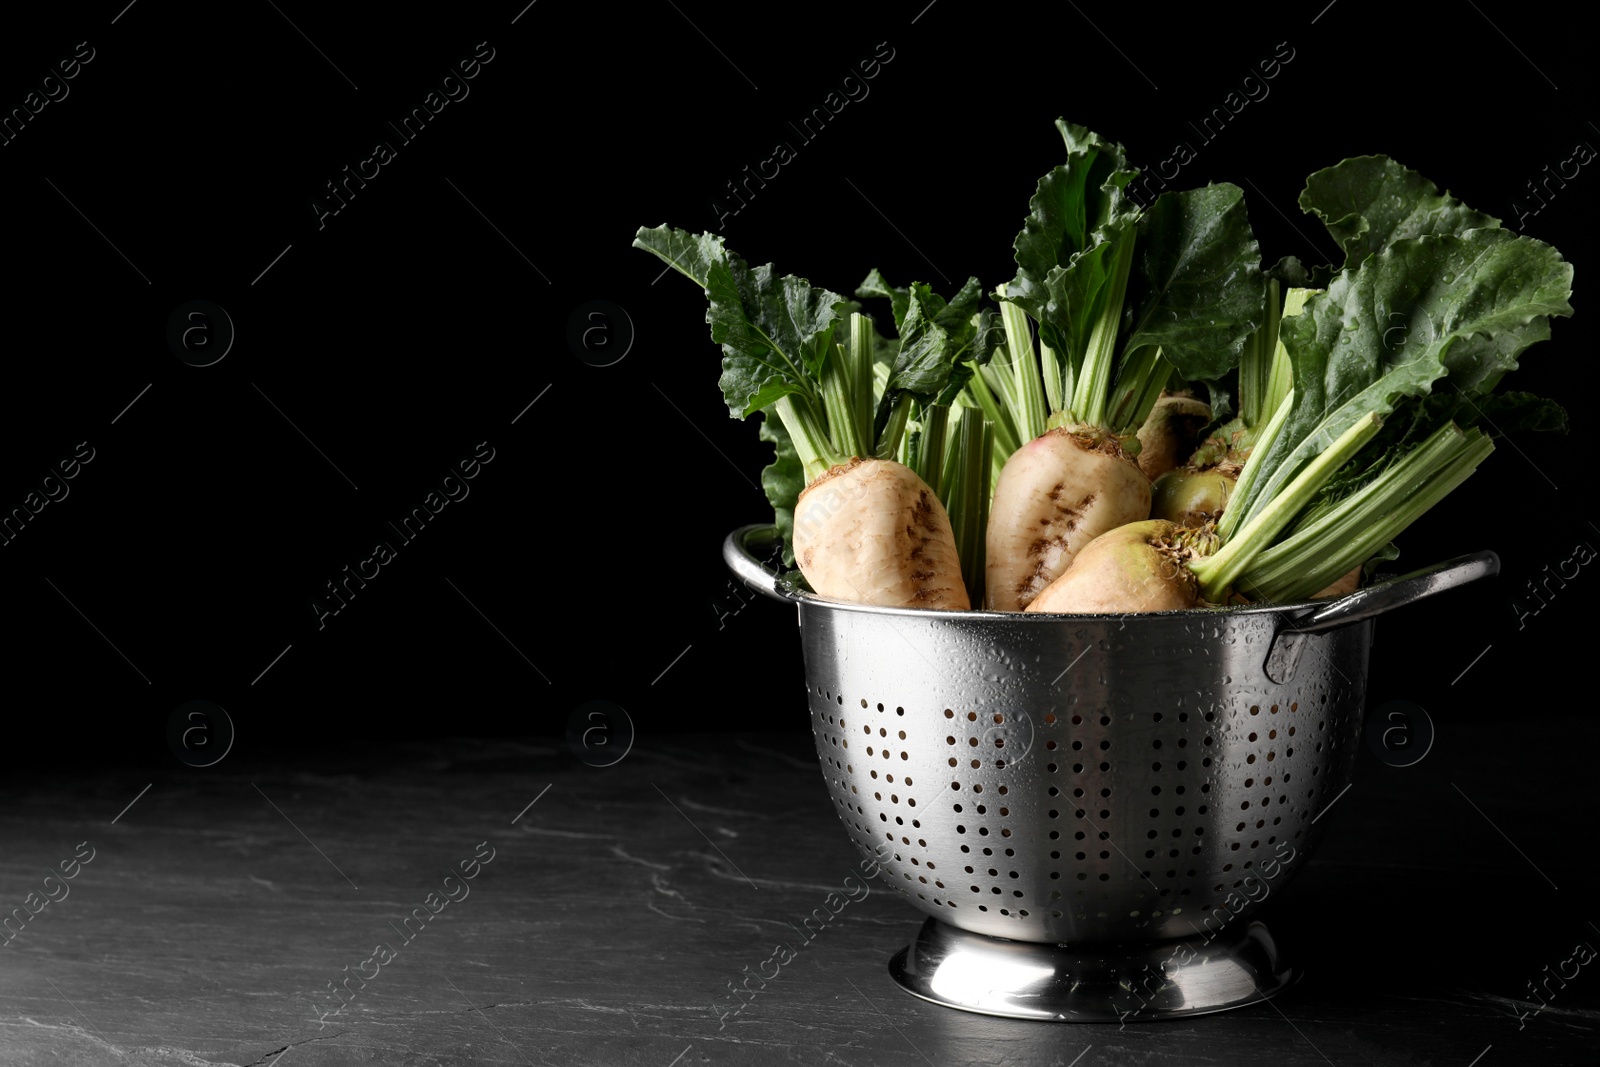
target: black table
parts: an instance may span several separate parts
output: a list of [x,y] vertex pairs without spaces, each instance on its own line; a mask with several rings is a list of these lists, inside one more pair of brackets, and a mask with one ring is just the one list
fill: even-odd
[[[832,812],[807,736],[642,736],[628,757],[608,769],[585,766],[553,740],[411,744],[340,756],[97,775],[23,772],[4,789],[0,903],[32,914],[0,952],[0,1062],[7,1064],[612,1064],[1114,1064],[1593,1064],[1600,1021],[1600,966],[1553,978],[1579,942],[1600,946],[1587,899],[1596,882],[1587,768],[1600,726],[1578,719],[1489,726],[1440,722],[1435,748],[1416,767],[1390,768],[1363,752],[1354,785],[1328,812],[1329,835],[1303,874],[1262,912],[1307,976],[1275,1001],[1222,1015],[1124,1026],[1023,1023],[942,1009],[903,994],[887,977],[886,960],[916,933],[921,916],[880,884],[845,904],[808,943],[795,932],[857,868],[858,858]],[[798,950],[757,993],[737,999],[729,987],[765,970],[779,941]],[[64,862],[75,877],[43,880]]]

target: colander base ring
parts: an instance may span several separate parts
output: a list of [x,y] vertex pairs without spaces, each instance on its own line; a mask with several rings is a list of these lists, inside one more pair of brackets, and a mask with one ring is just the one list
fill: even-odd
[[895,955],[888,968],[901,989],[929,1002],[981,1014],[1044,1021],[1077,1022],[1136,1022],[1214,1013],[1261,1002],[1288,988],[1300,975],[1286,961],[1271,934],[1260,920],[1214,934],[1147,944],[1069,946],[1007,940],[969,932],[929,917],[912,944]]

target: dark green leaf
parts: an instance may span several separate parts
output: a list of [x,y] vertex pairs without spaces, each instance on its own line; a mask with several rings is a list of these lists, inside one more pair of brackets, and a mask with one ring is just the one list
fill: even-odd
[[722,346],[724,354],[720,384],[731,413],[741,419],[791,393],[813,395],[824,361],[828,358],[840,307],[847,302],[839,295],[792,276],[775,276],[771,264],[752,269],[730,251],[724,264],[712,264],[707,285],[710,301],[708,316],[713,340]]
[[[970,278],[948,304],[924,283],[914,282],[907,291],[908,308],[901,323],[899,344],[877,412],[876,432],[881,433],[893,409],[903,395],[910,395],[921,403],[930,403],[946,392],[959,359],[964,356],[976,335],[982,320],[974,321],[977,306],[984,290],[976,278]],[[960,376],[962,384],[971,376],[968,371]]]
[[873,268],[865,279],[857,288],[855,295],[861,299],[885,298],[889,300],[897,334],[901,331],[910,300],[909,289],[892,287],[877,268]]
[[1369,584],[1374,580],[1382,564],[1396,560],[1400,557],[1400,550],[1393,542],[1389,542],[1377,551],[1363,566],[1361,582],[1362,587]]
[[1446,235],[1397,240],[1380,253],[1336,277],[1325,292],[1312,295],[1300,316],[1283,319],[1280,333],[1294,368],[1295,398],[1285,428],[1265,451],[1258,449],[1250,462],[1264,465],[1247,497],[1231,503],[1243,521],[1253,516],[1308,462],[1369,411],[1387,416],[1403,398],[1425,396],[1448,371],[1454,388],[1469,395],[1492,386],[1528,345],[1549,335],[1546,315],[1568,315],[1571,269],[1549,245],[1488,228],[1458,236]]
[[1296,257],[1286,256],[1263,272],[1268,278],[1278,280],[1282,289],[1297,288],[1318,288],[1322,286],[1313,284],[1313,276]]
[[761,479],[764,492],[775,511],[775,523],[783,540],[785,565],[794,566],[793,533],[793,514],[800,493],[806,486],[801,462],[790,437],[782,423],[769,412],[764,412],[760,421],[759,438],[775,445],[774,461],[763,469]]
[[1472,410],[1456,419],[1466,427],[1478,426],[1496,436],[1523,431],[1568,433],[1570,427],[1567,410],[1555,401],[1526,392],[1494,393],[1474,401],[1468,400]]
[[944,406],[952,405],[976,372],[977,367],[988,364],[995,351],[1006,343],[1005,329],[998,310],[986,306],[978,313],[970,340],[953,365],[946,385],[933,403]]
[[823,364],[830,353],[834,326],[856,306],[842,297],[794,276],[776,276],[771,265],[751,269],[742,259],[724,247],[722,237],[707,233],[696,235],[664,226],[639,230],[632,244],[659,257],[705,289],[710,304],[707,315],[713,341],[723,348],[721,386],[732,416],[743,418],[794,392],[814,399]]
[[1415,418],[1416,425],[1409,435],[1419,438],[1446,421],[1453,421],[1464,428],[1479,427],[1493,436],[1519,432],[1569,432],[1567,411],[1556,401],[1530,393],[1517,391],[1474,396],[1461,393],[1448,380],[1440,385],[1440,391],[1426,398]]
[[1006,343],[1005,329],[1000,313],[995,308],[984,308],[979,313],[972,338],[962,359],[980,366],[987,365],[996,350]]
[[978,311],[984,294],[983,287],[976,277],[969,277],[963,286],[947,303],[939,299],[940,305],[933,315],[934,321],[947,331],[961,343],[965,344],[974,330],[971,319]]
[[725,263],[726,255],[721,236],[709,233],[695,235],[663,225],[655,228],[641,228],[632,242],[633,246],[654,254],[704,289],[708,287],[708,278],[712,264]]
[[1311,174],[1299,200],[1302,209],[1319,217],[1346,254],[1345,267],[1353,267],[1396,240],[1432,234],[1461,234],[1471,229],[1500,227],[1500,220],[1469,208],[1415,172],[1380,154],[1353,158]]
[[1030,213],[1013,244],[1018,273],[1007,286],[1007,297],[1039,323],[1042,339],[1073,365],[1080,359],[1093,321],[1096,299],[1108,279],[1108,244],[1129,232],[1138,208],[1123,190],[1138,172],[1128,167],[1121,146],[1105,141],[1085,128],[1057,120],[1057,126],[1067,147],[1068,161],[1042,177],[1030,202]]
[[1162,194],[1137,222],[1138,242],[1124,306],[1132,312],[1119,343],[1124,355],[1146,345],[1161,346],[1163,355],[1185,379],[1218,379],[1237,363],[1245,341],[1262,322],[1265,292],[1258,245],[1246,214],[1242,191],[1232,184],[1213,184],[1203,188]]

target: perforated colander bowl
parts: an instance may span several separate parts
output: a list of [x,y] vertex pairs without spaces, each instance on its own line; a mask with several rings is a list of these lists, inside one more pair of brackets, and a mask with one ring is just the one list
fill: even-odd
[[1224,920],[1237,931],[1302,862],[1325,825],[1317,817],[1350,781],[1361,729],[1374,616],[1498,571],[1494,553],[1480,553],[1379,583],[1337,601],[1119,616],[948,612],[858,606],[805,593],[761,567],[754,552],[772,543],[772,528],[755,526],[731,533],[724,548],[728,566],[753,589],[797,605],[813,734],[832,801],[851,838],[913,906],[952,928],[1013,941],[1095,947],[1195,937]]

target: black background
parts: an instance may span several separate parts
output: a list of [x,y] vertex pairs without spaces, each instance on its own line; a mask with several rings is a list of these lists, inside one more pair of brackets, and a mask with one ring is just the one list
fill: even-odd
[[[1556,244],[1577,269],[1575,318],[1527,356],[1516,384],[1568,402],[1572,434],[1506,441],[1473,480],[1403,539],[1404,567],[1486,547],[1501,553],[1503,577],[1380,622],[1369,695],[1424,705],[1442,731],[1456,718],[1532,718],[1569,709],[1585,650],[1587,568],[1520,625],[1512,603],[1523,583],[1600,539],[1584,491],[1594,415],[1581,396],[1590,347],[1581,340],[1597,178],[1588,167],[1518,226],[1523,185],[1600,137],[1590,118],[1592,54],[1584,36],[1526,4],[1232,6],[1209,8],[939,3],[768,5],[534,3],[408,8],[211,5],[115,0],[8,24],[0,40],[0,105],[7,113],[84,40],[96,57],[0,154],[6,355],[0,403],[0,510],[10,512],[80,440],[96,458],[1,552],[7,756],[16,764],[167,761],[165,723],[183,701],[214,700],[238,725],[237,751],[336,752],[390,738],[558,733],[583,701],[605,698],[627,708],[640,733],[807,727],[792,609],[732,594],[718,551],[727,530],[770,514],[757,486],[768,448],[726,414],[700,292],[629,243],[639,225],[717,228],[712,198],[787,140],[797,157],[720,227],[740,254],[846,292],[872,267],[949,291],[970,273],[991,285],[1011,277],[1010,248],[1037,178],[1061,159],[1056,116],[1090,126],[1153,168],[1183,139],[1198,151],[1175,184],[1241,184],[1266,258],[1332,259],[1334,245],[1295,204],[1306,173],[1354,154],[1387,152],[1513,228]],[[324,629],[311,602],[482,440],[496,459]],[[177,359],[164,338],[172,310],[195,298],[226,307],[238,334],[225,360],[200,369]],[[584,364],[566,343],[569,315],[592,298],[622,305],[637,331],[626,358],[609,368]],[[486,40],[495,58],[409,145],[386,129]],[[811,144],[790,130],[883,42],[894,56]],[[1190,129],[1283,42],[1294,57],[1209,144]],[[320,227],[311,201],[385,138],[397,157]]]

